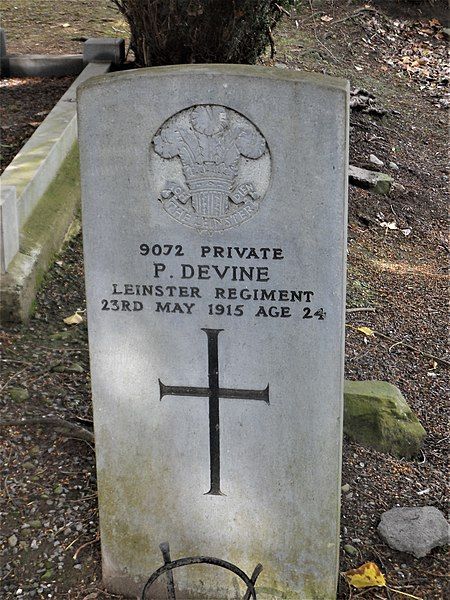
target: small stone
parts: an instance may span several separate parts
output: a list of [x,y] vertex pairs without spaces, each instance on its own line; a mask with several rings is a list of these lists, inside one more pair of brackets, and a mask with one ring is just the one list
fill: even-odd
[[348,483],[343,485],[342,485],[341,489],[343,493],[347,493],[349,492],[351,488],[349,484]]
[[53,490],[55,494],[59,494],[58,495],[63,493],[63,489],[62,485],[59,484],[53,488],[55,489]]
[[22,466],[26,469],[33,469],[37,467],[32,463],[33,462],[27,461],[22,464]]
[[74,569],[81,570],[82,566],[81,564],[75,564],[74,567]]
[[418,558],[426,556],[435,547],[447,544],[449,540],[449,526],[442,512],[432,505],[422,507],[396,507],[382,514],[380,522],[377,529],[380,536],[391,548],[412,554]]
[[355,556],[358,554],[358,550],[353,546],[349,544],[345,544],[343,548],[346,553],[351,556]]
[[36,550],[39,546],[37,540],[33,539],[30,546],[32,548],[30,549]]
[[28,390],[24,388],[14,387],[9,389],[9,393],[11,400],[15,402],[20,402],[25,401],[29,399],[29,394]]
[[51,335],[50,338],[51,339],[55,341],[59,341],[59,340],[63,341],[67,340],[71,338],[71,334],[70,331],[63,331],[61,332],[57,332]]
[[345,498],[346,496],[346,500],[347,499],[349,500],[353,498],[353,492],[349,492],[351,493],[346,494]]
[[52,578],[53,576],[53,570],[51,569],[47,569],[43,575],[42,575],[41,579],[44,580],[48,580]]
[[68,372],[79,373],[83,373],[84,371],[83,367],[78,363],[75,362],[67,366],[66,371]]
[[397,190],[400,192],[405,192],[406,190],[406,188],[401,184],[397,182],[394,182],[392,186],[392,189]]
[[35,446],[31,448],[30,453],[30,454],[35,455],[36,455],[40,454],[40,450],[39,446]]
[[375,154],[370,154],[369,158],[370,162],[380,167],[384,165],[384,162],[378,158]]
[[392,161],[388,163],[388,165],[391,169],[395,170],[399,170],[399,166],[394,162],[392,162]]
[[40,520],[39,519],[35,519],[35,520],[30,521],[30,526],[36,529],[37,529],[41,528],[42,524]]
[[10,547],[15,547],[17,544],[18,540],[17,536],[13,534],[8,539],[8,543]]

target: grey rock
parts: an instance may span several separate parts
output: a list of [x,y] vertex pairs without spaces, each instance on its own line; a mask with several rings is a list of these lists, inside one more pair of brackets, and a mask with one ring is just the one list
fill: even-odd
[[349,484],[348,483],[343,485],[342,485],[341,489],[343,493],[348,493],[350,490],[351,489]]
[[30,521],[30,526],[33,528],[37,529],[41,528],[42,524],[40,520],[38,519]]
[[394,162],[392,162],[392,161],[388,163],[388,165],[391,169],[395,170],[399,170],[399,166]]
[[343,548],[346,553],[351,556],[355,556],[358,554],[358,550],[353,546],[349,544],[345,544]]
[[412,554],[418,558],[426,556],[433,548],[447,544],[449,540],[449,526],[442,512],[432,505],[422,507],[395,507],[382,514],[380,522],[377,529],[380,536],[391,548]]
[[84,371],[83,367],[78,363],[75,362],[67,366],[66,371],[68,372],[79,373],[83,373]]
[[386,174],[372,171],[351,165],[349,167],[349,180],[351,184],[364,189],[368,189],[377,194],[384,195],[389,194],[393,181],[392,177]]
[[370,162],[380,167],[384,165],[384,162],[378,158],[375,154],[370,154],[369,158]]
[[10,547],[15,547],[17,544],[18,540],[17,536],[13,534],[8,539],[8,543]]

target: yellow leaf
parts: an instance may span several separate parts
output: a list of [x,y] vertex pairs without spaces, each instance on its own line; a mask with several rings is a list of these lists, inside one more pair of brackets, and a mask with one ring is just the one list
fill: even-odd
[[358,330],[356,331],[358,331],[369,337],[373,336],[375,335],[373,330],[371,328],[363,326],[355,328]]
[[70,325],[81,324],[79,323],[83,322],[83,317],[77,312],[74,313],[74,314],[64,319],[63,320],[65,324]]
[[379,587],[385,587],[386,585],[385,577],[376,564],[372,562],[368,562],[355,569],[353,569],[346,572],[344,574],[350,584],[357,589],[376,586]]

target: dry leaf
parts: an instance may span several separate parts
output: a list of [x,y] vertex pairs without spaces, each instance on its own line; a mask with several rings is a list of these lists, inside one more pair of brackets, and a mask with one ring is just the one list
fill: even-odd
[[83,322],[83,317],[77,312],[74,313],[74,314],[68,317],[63,319],[64,323],[68,325],[74,325],[79,324]]
[[350,585],[358,589],[377,586],[378,587],[386,587],[386,580],[378,565],[372,562],[368,562],[355,569],[350,570],[344,573]]
[[333,17],[326,15],[325,15],[321,17],[321,21],[325,22],[329,22],[333,20]]
[[62,24],[63,29],[64,28],[66,28],[70,27],[70,24],[69,23],[66,23]]
[[356,331],[358,331],[369,337],[373,336],[375,335],[373,330],[371,328],[363,326],[355,328],[358,330]]

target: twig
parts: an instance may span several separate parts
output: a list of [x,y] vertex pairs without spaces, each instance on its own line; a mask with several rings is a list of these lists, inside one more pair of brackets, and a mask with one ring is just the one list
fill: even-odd
[[78,555],[82,549],[99,541],[100,540],[100,536],[99,533],[97,533],[94,539],[90,541],[83,544],[78,548],[73,556],[73,560],[77,560]]
[[[450,367],[450,362],[440,357],[434,355],[402,341],[395,340],[388,336],[382,333],[372,329],[372,335],[388,341],[394,343],[394,345],[401,345],[405,348],[415,353],[417,353],[448,367]],[[359,331],[357,327],[349,325],[350,328]],[[362,334],[366,335],[362,330]]]
[[[319,38],[317,32],[316,20],[313,17],[314,29],[314,35],[318,44],[327,52],[329,53],[332,58],[336,63],[340,62],[327,47]],[[311,8],[311,14],[313,11],[312,0],[309,0],[310,10]]]
[[66,429],[73,434],[73,436],[88,442],[94,442],[95,440],[93,433],[82,427],[58,417],[27,417],[29,418],[5,420],[0,420],[0,428],[12,426],[42,425],[44,424],[57,426]]
[[380,13],[375,9],[370,7],[362,7],[351,14],[347,16],[337,20],[332,20],[334,21],[330,22],[330,26],[333,26],[337,24],[345,22],[345,21],[353,19],[363,12],[372,12],[378,14]]
[[276,52],[275,40],[274,40],[272,32],[270,26],[267,31],[267,33],[271,49],[270,59],[274,59]]
[[0,388],[0,392],[1,392],[8,387],[12,380],[13,380],[30,367],[27,365],[22,369],[18,371],[8,379],[4,385]]
[[[431,354],[420,349],[416,347],[406,343],[402,341],[398,342],[406,348],[414,352],[422,355],[448,367],[450,367],[450,362],[444,359]],[[373,331],[375,335],[381,338],[391,342],[395,341],[388,336],[377,331]]]
[[291,14],[283,7],[276,3],[274,3],[275,7],[282,13],[288,16],[289,17],[291,17]]
[[359,307],[355,308],[347,308],[346,311],[348,313],[369,312],[376,312],[376,309],[371,307]]
[[[394,592],[413,599],[416,600],[423,600],[423,598],[420,598],[414,595],[407,593],[395,588],[390,587],[389,589]],[[387,587],[386,585],[386,589],[388,589]]]

